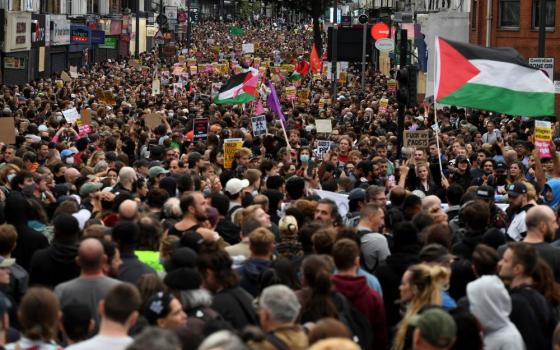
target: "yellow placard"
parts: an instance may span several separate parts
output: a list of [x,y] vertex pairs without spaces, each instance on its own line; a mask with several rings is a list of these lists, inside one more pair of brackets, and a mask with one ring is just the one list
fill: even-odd
[[189,66],[191,76],[192,75],[196,75],[198,72],[198,67],[195,65],[191,65],[193,66]]
[[297,97],[296,96],[297,91],[295,86],[289,86],[285,88],[286,94],[286,96],[288,100],[293,100]]
[[224,168],[229,169],[231,169],[234,158],[235,152],[240,149],[242,148],[243,143],[242,139],[225,139],[224,142]]

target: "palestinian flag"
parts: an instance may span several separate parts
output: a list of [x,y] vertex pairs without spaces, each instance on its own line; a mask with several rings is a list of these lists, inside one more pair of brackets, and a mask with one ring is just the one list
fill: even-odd
[[297,80],[301,80],[304,77],[308,75],[310,68],[310,64],[306,61],[301,61],[299,62],[294,71],[288,78],[289,81]]
[[554,115],[554,85],[544,72],[529,66],[514,48],[485,48],[473,45],[451,41],[440,37],[436,37],[436,84],[434,93],[435,99],[438,103],[488,110],[511,115],[533,116],[547,116]]
[[240,74],[232,76],[220,89],[218,94],[214,99],[214,103],[219,104],[241,104],[250,102],[255,100],[258,95],[257,88],[258,78],[258,74],[254,74],[254,71],[249,70]]

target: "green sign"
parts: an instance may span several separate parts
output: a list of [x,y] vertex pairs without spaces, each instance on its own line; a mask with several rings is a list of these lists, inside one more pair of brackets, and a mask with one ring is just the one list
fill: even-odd
[[118,39],[114,37],[105,37],[104,42],[103,44],[99,44],[98,47],[99,48],[112,49],[116,49],[118,44]]

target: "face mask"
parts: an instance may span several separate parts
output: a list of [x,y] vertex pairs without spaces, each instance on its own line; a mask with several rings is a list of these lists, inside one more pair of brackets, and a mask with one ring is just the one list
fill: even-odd
[[309,157],[310,159],[309,155],[300,155],[300,161],[304,163],[310,162],[309,161]]
[[388,144],[387,147],[387,151],[391,151],[392,149],[392,144]]
[[173,112],[169,112],[168,115],[169,117],[173,117],[174,115],[174,113]]
[[16,175],[17,174],[13,173],[11,175],[10,173],[7,177],[8,182],[11,182]]
[[66,164],[72,165],[73,163],[74,165],[74,159],[73,157],[70,157],[66,158]]

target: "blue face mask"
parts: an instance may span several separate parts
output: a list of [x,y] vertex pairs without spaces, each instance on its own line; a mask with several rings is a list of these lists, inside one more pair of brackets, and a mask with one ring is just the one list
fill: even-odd
[[300,160],[302,163],[306,163],[309,162],[310,156],[305,154],[304,155],[300,155]]

